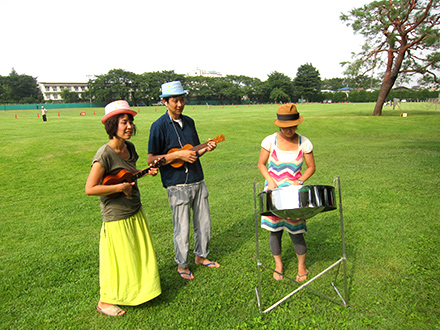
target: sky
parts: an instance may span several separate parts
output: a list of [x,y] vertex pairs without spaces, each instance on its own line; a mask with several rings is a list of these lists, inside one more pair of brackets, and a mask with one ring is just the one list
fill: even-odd
[[370,2],[366,0],[314,0],[310,1],[288,0],[221,0],[189,0],[185,1],[169,0],[118,0],[78,0],[74,1],[52,0],[0,0],[0,41],[0,76],[8,76],[14,67],[16,72],[37,78],[37,82],[87,82],[91,76],[104,74],[113,69],[121,69],[139,74],[156,71],[171,70],[183,74],[191,73],[197,68],[208,71],[215,71],[225,75],[243,75],[266,80],[269,74],[276,71],[294,78],[300,65],[311,64],[320,72],[321,79],[343,77],[343,69],[339,62],[351,61],[351,54],[360,50],[364,40],[362,36],[354,35],[353,30],[340,20],[340,15]]

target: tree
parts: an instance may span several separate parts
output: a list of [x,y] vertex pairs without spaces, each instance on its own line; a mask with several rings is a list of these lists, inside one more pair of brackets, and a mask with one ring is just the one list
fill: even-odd
[[321,86],[321,80],[320,76],[319,71],[310,64],[307,63],[299,67],[297,71],[297,74],[293,81],[295,92],[300,98],[306,98],[307,102],[312,101],[315,96],[320,92]]
[[373,115],[381,116],[383,105],[396,80],[400,74],[408,75],[421,74],[432,81],[439,82],[438,72],[440,61],[440,33],[439,29],[440,15],[440,0],[381,0],[374,1],[359,8],[351,10],[348,14],[342,14],[340,18],[353,28],[354,32],[362,34],[367,39],[360,54],[355,54],[355,60],[349,64],[346,73],[352,73],[361,72],[366,73],[376,68],[383,70],[382,82],[374,110]]
[[72,92],[70,91],[66,88],[64,88],[61,92],[61,97],[65,103],[76,103],[80,101],[78,94],[79,93]]
[[[288,100],[291,100],[293,97],[293,86],[292,79],[286,75],[279,72],[275,71],[268,75],[268,79],[264,82],[263,91],[262,89],[263,94],[262,96],[264,102],[268,101],[272,101],[277,102],[277,99],[273,98],[275,96],[279,97],[281,95],[287,95]],[[273,94],[273,90],[278,90]],[[283,91],[283,94],[279,93]]]
[[137,103],[134,92],[136,91],[137,85],[137,75],[131,72],[125,71],[121,69],[114,69],[105,74],[96,76],[96,79],[89,81],[88,86],[90,94],[94,97],[95,101],[109,103],[115,100],[121,99],[124,100],[129,100]]
[[213,87],[215,88],[216,92],[220,99],[220,102],[223,104],[228,101],[233,101],[238,102],[242,99],[243,95],[240,89],[240,85],[235,83],[227,77],[225,78],[213,78],[212,81]]
[[227,75],[224,79],[229,83],[235,85],[239,89],[238,94],[241,98],[249,100],[251,102],[259,100],[259,95],[261,87],[261,80],[257,78],[253,78],[242,75],[237,76],[235,75]]
[[1,77],[0,82],[0,101],[3,103],[39,103],[43,101],[43,96],[39,88],[37,83],[36,78],[23,74],[19,75],[13,68],[9,76]]
[[186,79],[186,83],[183,87],[188,90],[189,98],[192,101],[197,101],[199,102],[216,99],[218,97],[214,88],[213,77],[196,76],[192,77],[189,77],[189,79]]
[[279,88],[276,88],[272,90],[269,98],[277,103],[284,102],[288,102],[289,100],[289,96],[283,91]]
[[347,79],[341,78],[331,78],[329,79],[324,79],[322,82],[321,88],[323,89],[335,91],[341,88],[350,85],[347,83]]
[[146,96],[150,102],[159,102],[161,93],[161,85],[166,82],[174,81],[179,80],[183,83],[186,90],[187,88],[185,82],[184,75],[175,73],[173,69],[169,71],[163,71],[159,72],[159,71],[147,73],[142,73],[142,79],[147,87],[148,85],[148,91]]

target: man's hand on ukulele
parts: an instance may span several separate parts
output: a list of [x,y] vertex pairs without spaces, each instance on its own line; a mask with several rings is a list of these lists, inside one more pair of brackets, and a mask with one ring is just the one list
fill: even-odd
[[208,139],[208,144],[206,148],[206,151],[212,151],[216,148],[217,144],[216,142],[211,139]]
[[217,144],[216,142],[211,139],[208,139],[208,143],[206,147],[200,150],[199,149],[199,154],[202,155],[206,152],[211,151],[212,151],[216,148]]
[[194,163],[197,159],[198,158],[196,152],[191,150],[181,150],[180,153],[179,158],[185,162],[192,163]]

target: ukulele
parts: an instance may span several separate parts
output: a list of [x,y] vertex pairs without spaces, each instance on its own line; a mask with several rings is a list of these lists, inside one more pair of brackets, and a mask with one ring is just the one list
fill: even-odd
[[[161,158],[154,161],[153,165],[137,173],[133,174],[129,170],[125,169],[120,170],[116,175],[109,175],[105,177],[102,181],[102,185],[113,185],[125,182],[132,182],[143,176],[148,173],[151,168],[158,168],[166,163],[166,158]],[[107,196],[113,198],[118,196],[123,192],[119,192]]]
[[[182,150],[189,150],[196,151],[200,150],[204,148],[208,145],[209,141],[202,144],[198,145],[194,147],[190,144],[186,144],[183,148],[173,148],[169,150],[167,154]],[[184,164],[183,160],[178,159],[169,164],[174,168],[178,168],[180,167]],[[223,134],[222,134],[211,140],[217,143],[224,141],[225,141],[225,138]]]

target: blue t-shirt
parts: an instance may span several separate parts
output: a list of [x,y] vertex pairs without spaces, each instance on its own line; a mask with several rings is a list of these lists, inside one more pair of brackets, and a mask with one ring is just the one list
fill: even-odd
[[[160,155],[167,154],[170,149],[177,148],[181,148],[187,144],[194,146],[200,145],[200,141],[196,130],[194,120],[187,116],[181,114],[182,123],[182,127],[176,122],[172,120],[167,112],[155,121],[151,126],[149,138],[148,149],[148,154]],[[202,181],[204,177],[200,161],[198,160],[192,164],[185,162],[180,168],[175,168],[168,164],[159,168],[161,175],[162,183],[165,188],[179,184],[188,184]]]

